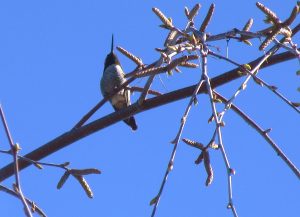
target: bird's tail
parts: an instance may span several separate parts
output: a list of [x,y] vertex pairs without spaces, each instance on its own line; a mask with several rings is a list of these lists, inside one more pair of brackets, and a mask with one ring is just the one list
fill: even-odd
[[129,118],[124,120],[125,123],[131,127],[133,131],[137,130],[137,127],[135,119],[132,115],[130,118],[129,116]]

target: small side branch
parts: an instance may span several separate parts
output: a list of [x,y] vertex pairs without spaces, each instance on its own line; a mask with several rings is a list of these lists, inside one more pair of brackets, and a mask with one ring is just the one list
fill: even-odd
[[[26,198],[25,199],[27,204],[30,204],[31,206],[32,211],[37,213],[42,217],[46,217],[46,215],[41,208],[38,207],[35,202],[30,200]],[[0,191],[2,191],[17,198],[19,198],[19,195],[17,193],[10,189],[0,184]]]
[[[226,57],[216,53],[212,51],[209,51],[209,54],[216,57],[220,59],[222,59],[233,64],[234,65],[239,67],[255,80],[255,82],[261,85],[266,87],[287,104],[297,112],[300,113],[300,110],[294,105],[292,101],[291,101],[276,89],[278,88],[274,86],[269,84],[260,78],[255,75],[256,74],[251,74],[251,71],[244,66]],[[230,106],[230,103],[225,106],[225,107],[228,106],[226,107]]]
[[[143,92],[144,88],[142,88],[137,86],[131,86],[133,87],[128,87],[124,88],[127,89],[131,91],[131,93],[136,91],[137,92]],[[159,96],[163,94],[159,92],[154,90],[149,89],[148,91],[149,92],[147,93],[155,96]]]
[[258,72],[258,71],[265,62],[279,49],[279,45],[275,45],[259,60],[257,64],[255,64],[254,69],[253,67],[244,81],[240,86],[229,100],[227,106],[226,104],[222,112],[220,112],[219,116],[221,121],[222,119],[222,117],[229,108],[232,103],[241,92],[242,91],[246,88],[249,81],[252,76],[257,74]]
[[202,50],[202,68],[203,76],[205,80],[208,94],[209,96],[213,114],[216,125],[216,130],[218,138],[219,145],[227,171],[228,191],[228,204],[227,208],[231,209],[232,212],[235,217],[238,217],[238,215],[232,199],[232,170],[227,156],[223,142],[222,136],[220,119],[219,119],[214,100],[212,87],[211,86],[210,79],[207,72],[207,57],[208,51],[206,50]]
[[[300,171],[284,153],[279,147],[271,138],[268,134],[268,132],[264,130],[248,116],[239,108],[236,105],[232,104],[231,107],[232,110],[237,114],[244,120],[254,129],[269,143],[276,153],[287,165],[300,180]],[[214,94],[225,103],[228,103],[228,99],[227,99],[216,91],[214,91]]]
[[18,152],[20,149],[20,147],[16,144],[13,143],[13,140],[8,127],[4,113],[1,104],[0,107],[0,114],[5,131],[8,139],[11,151],[13,158],[14,166],[15,182],[14,189],[16,192],[16,193],[20,199],[23,204],[24,208],[24,211],[27,217],[32,217],[32,215],[28,205],[24,196],[22,192],[21,187],[19,173],[18,156]]
[[175,138],[172,142],[174,145],[166,171],[158,193],[156,197],[150,202],[152,202],[151,205],[153,205],[153,209],[152,212],[151,217],[154,217],[156,212],[157,207],[167,180],[168,177],[170,172],[172,171],[175,157],[179,141],[181,136],[190,110],[196,96],[202,86],[204,82],[205,81],[201,79],[198,83],[193,93],[187,106],[183,116],[181,120],[181,124],[179,128],[179,130]]
[[121,90],[128,86],[128,84],[129,84],[135,80],[135,77],[131,77],[112,93],[110,94],[105,98],[104,98],[97,104],[85,115],[83,117],[76,125],[72,128],[73,130],[82,126],[94,113],[98,110],[109,100],[117,93]]
[[149,77],[144,88],[144,89],[141,94],[139,99],[138,100],[138,104],[141,105],[142,105],[142,104],[146,98],[147,95],[152,83],[154,79],[155,75],[153,75],[149,76]]

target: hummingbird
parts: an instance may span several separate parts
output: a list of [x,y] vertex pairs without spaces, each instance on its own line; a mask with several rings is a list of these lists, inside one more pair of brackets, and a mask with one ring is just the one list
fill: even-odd
[[[114,52],[114,38],[112,34],[111,49],[110,53],[106,56],[106,57],[104,65],[104,69],[102,77],[100,82],[100,86],[103,97],[105,97],[111,93],[117,88],[121,86],[124,82],[126,82],[125,74],[122,68],[118,58],[116,54]],[[130,98],[130,90],[126,89],[122,89],[117,93],[110,99],[110,102],[115,110],[116,111],[118,111],[127,107],[131,105]],[[133,131],[137,130],[136,119],[132,116],[128,118],[123,120],[126,124],[130,126]]]

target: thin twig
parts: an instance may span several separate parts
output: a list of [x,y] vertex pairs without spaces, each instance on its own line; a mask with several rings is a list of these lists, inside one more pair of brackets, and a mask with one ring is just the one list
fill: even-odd
[[[281,99],[291,107],[297,112],[300,113],[300,111],[293,103],[277,90],[274,86],[269,84],[260,78],[255,75],[250,73],[252,72],[245,67],[230,59],[226,57],[215,53],[216,52],[210,51],[209,50],[209,54],[213,56],[217,57],[220,59],[222,59],[231,63],[236,66],[240,67],[249,75],[260,84],[261,84],[266,87]],[[229,105],[228,103],[227,107]]]
[[[238,95],[242,90],[244,90],[248,82],[252,76],[257,74],[258,70],[265,61],[277,51],[279,46],[273,46],[266,54],[258,63],[249,73],[249,74],[241,85],[231,98],[229,99],[224,108],[223,111],[218,114],[214,109],[214,111],[213,115],[217,125],[218,135],[220,146],[227,169],[228,183],[229,202],[227,207],[232,210],[233,215],[236,217],[238,216],[236,210],[236,209],[232,201],[232,190],[231,169],[228,161],[226,155],[222,142],[221,132],[219,124],[223,117],[225,113],[230,107],[231,106],[233,101]],[[212,88],[211,90],[211,94],[210,96],[213,107],[214,107],[213,97]],[[209,79],[207,79],[208,83],[207,84],[209,83]]]
[[[222,117],[227,110],[229,109],[232,102],[239,93],[242,90],[246,87],[247,83],[252,76],[256,76],[257,70],[262,67],[265,63],[267,59],[268,59],[270,63],[270,59],[274,54],[280,47],[280,45],[278,44],[276,44],[263,56],[257,59],[257,61],[249,63],[248,65],[252,66],[255,65],[254,69],[253,69],[249,72],[248,70],[248,74],[249,74],[245,80],[236,92],[229,100],[227,104],[225,106],[222,112],[219,113],[220,120],[222,120]],[[275,89],[270,86],[270,89],[272,89],[272,91],[290,105],[292,103],[287,99],[283,96],[283,95],[278,92],[274,92]],[[300,24],[298,24],[292,31],[292,36],[296,34],[300,29]],[[280,43],[283,43],[285,41],[286,37],[283,37],[280,41]],[[234,64],[235,62],[227,58],[223,58],[226,60]],[[298,110],[293,104],[292,107],[298,111]]]
[[[151,75],[150,75],[145,85],[144,90],[140,96],[140,98],[138,100],[138,104],[141,105],[144,101],[145,100],[152,83],[155,77],[155,74]],[[160,59],[150,65],[148,68],[151,67],[158,67],[162,65],[163,63],[163,59],[161,56]],[[170,59],[177,54],[178,54],[178,51],[169,50],[166,55],[168,55],[169,60]],[[185,50],[185,48],[183,48],[182,50],[181,48],[181,52]]]
[[10,147],[13,157],[14,166],[15,182],[16,193],[17,193],[20,199],[23,204],[24,208],[24,211],[27,217],[32,217],[32,215],[21,189],[20,178],[19,174],[18,157],[17,157],[19,149],[18,151],[18,149],[19,147],[13,143],[13,140],[9,130],[3,110],[1,104],[0,105],[0,114],[2,121],[9,143]]
[[[50,163],[42,162],[33,160],[29,158],[19,155],[17,157],[22,160],[30,163],[31,164],[38,165],[36,164],[47,166],[56,167],[64,169],[69,169],[66,167],[69,163],[60,164]],[[11,150],[0,150],[0,153],[11,155],[12,155],[12,154]]]
[[275,38],[274,42],[286,50],[292,53],[296,56],[297,56],[299,60],[300,57],[300,51],[296,48],[290,47],[283,43],[282,43],[276,39]]
[[175,138],[172,142],[174,145],[168,164],[165,174],[158,193],[156,197],[155,196],[155,201],[153,205],[153,209],[152,212],[151,217],[154,217],[156,212],[159,201],[165,185],[169,174],[173,168],[174,162],[175,157],[179,141],[181,136],[190,110],[196,96],[204,82],[202,79],[198,82],[198,83],[193,93],[187,106],[183,116],[181,120],[181,124],[178,132]]
[[147,95],[152,83],[154,79],[155,75],[150,75],[147,81],[143,91],[142,92],[138,100],[138,104],[141,105],[142,105],[142,104],[146,98]]
[[[287,165],[294,173],[300,180],[300,172],[298,169],[292,162],[284,153],[278,146],[271,138],[268,134],[267,131],[263,130],[260,126],[247,115],[243,112],[240,108],[233,104],[231,104],[231,109],[235,112],[242,118],[254,129],[269,143],[276,153]],[[229,102],[228,101],[226,98],[219,93],[215,91],[214,90],[214,94],[219,98],[225,103]]]
[[[127,89],[131,91],[132,92],[136,92],[134,91],[139,92],[143,92],[144,88],[143,88],[136,86],[132,86],[130,87],[125,87],[125,89]],[[149,89],[148,92],[148,94],[154,95],[155,96],[159,96],[163,94],[159,92],[154,90]]]
[[[147,95],[152,83],[154,79],[155,75],[150,75],[148,79],[140,96],[138,100],[138,104],[141,105],[142,105],[142,104],[146,98]],[[157,67],[161,65],[163,62],[163,60],[161,56],[158,60],[148,66],[149,68],[153,67]]]
[[[43,168],[42,165],[47,166],[56,167],[65,170],[65,172],[61,178],[60,179],[57,185],[57,189],[63,188],[62,187],[66,181],[70,176],[71,175],[78,181],[83,189],[86,193],[89,198],[93,198],[93,193],[88,183],[85,179],[84,177],[85,175],[96,174],[101,174],[101,171],[95,168],[77,169],[73,169],[69,168],[70,162],[66,162],[61,164],[47,163],[42,162],[33,160],[22,156],[18,156],[18,158],[34,165],[38,168],[41,169]],[[12,155],[12,151],[8,151],[0,150],[0,153],[4,153],[7,154]]]
[[[254,32],[247,31],[235,29],[222,33],[214,35],[210,35],[207,39],[208,42],[216,41],[231,38],[236,39],[239,41],[246,38],[247,39],[259,38],[264,37],[270,33],[271,30],[272,32],[273,26]],[[300,24],[296,24],[298,25],[292,30],[292,35],[299,31],[300,25]],[[201,32],[193,27],[189,27],[192,28],[193,28],[193,32],[199,34]],[[240,37],[235,36],[237,35],[240,35]]]
[[255,66],[254,69],[253,67],[244,81],[232,96],[229,100],[227,105],[224,107],[223,111],[219,113],[220,120],[222,120],[222,117],[227,110],[229,109],[231,104],[239,94],[243,90],[246,88],[247,84],[251,78],[252,76],[257,74],[259,69],[264,62],[266,62],[268,58],[274,54],[278,49],[279,46],[275,45],[277,46],[273,46],[261,59]]
[[[222,117],[225,113],[230,107],[231,104],[236,97],[241,91],[242,90],[246,88],[247,83],[252,76],[254,75],[254,76],[258,73],[258,69],[272,56],[277,52],[280,47],[280,45],[279,44],[275,44],[263,57],[261,57],[257,64],[248,64],[251,65],[255,65],[255,67],[249,72],[247,73],[249,74],[245,80],[236,92],[229,100],[227,104],[225,106],[222,112],[219,113],[220,120],[222,120]],[[299,24],[291,31],[293,31],[292,35],[296,34],[300,29],[300,24]],[[279,93],[274,93],[280,97],[290,105],[289,100],[288,100]],[[287,37],[283,37],[280,41],[280,43],[284,42],[286,38]],[[299,110],[294,106],[292,107],[297,110]],[[230,62],[233,63],[233,61]],[[270,88],[273,89],[275,88]]]
[[221,128],[220,122],[216,108],[213,95],[213,91],[210,83],[210,79],[207,72],[207,58],[208,50],[202,50],[201,54],[202,58],[202,70],[203,76],[205,80],[208,94],[210,99],[210,102],[214,118],[216,124],[216,128],[218,139],[219,145],[227,171],[228,187],[228,205],[227,207],[231,209],[234,216],[238,217],[235,206],[234,206],[232,198],[232,181],[231,177],[232,177],[230,164],[227,156],[223,142]]
[[[26,202],[31,205],[33,211],[38,213],[41,217],[46,217],[46,215],[42,210],[42,209],[37,206],[36,203],[26,198],[25,197]],[[0,184],[0,190],[9,194],[15,197],[19,198],[19,195],[17,193],[10,189]]]

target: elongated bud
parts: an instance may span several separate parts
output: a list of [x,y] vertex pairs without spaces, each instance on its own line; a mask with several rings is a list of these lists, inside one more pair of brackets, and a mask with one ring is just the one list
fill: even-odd
[[184,11],[187,18],[189,17],[189,10],[186,6],[184,10]]
[[171,21],[157,8],[152,8],[152,11],[158,16],[165,26],[167,28],[173,28],[173,25]]
[[130,59],[139,66],[142,66],[143,64],[143,62],[139,58],[135,56],[131,53],[123,48],[119,46],[117,46],[117,49],[124,55]]
[[195,68],[199,67],[199,65],[194,63],[188,62],[183,62],[178,65],[180,66],[190,68]]
[[198,58],[198,56],[196,55],[191,55],[189,56],[183,56],[173,60],[170,64],[166,66],[168,70],[171,70],[182,63],[190,60],[194,60]]
[[211,4],[208,12],[204,20],[201,25],[200,30],[200,32],[205,32],[206,29],[211,19],[214,12],[215,6],[215,4]]
[[200,164],[202,161],[204,157],[203,154],[203,150],[195,161],[195,164]]
[[160,197],[156,196],[150,201],[150,206],[151,206],[157,203],[159,198]]
[[276,14],[271,10],[261,3],[259,2],[257,2],[256,5],[262,12],[266,14],[268,18],[272,20],[274,24],[278,24],[280,21]]
[[74,176],[78,181],[82,187],[89,198],[93,198],[93,193],[90,187],[86,181],[83,176],[78,175],[74,175]]
[[57,189],[61,189],[62,187],[65,183],[69,177],[70,175],[69,171],[66,171],[60,179],[57,185]]
[[174,43],[174,39],[177,38],[178,32],[176,31],[170,31],[164,44],[165,47],[169,45],[175,44]]
[[201,6],[199,3],[195,5],[189,13],[188,16],[188,18],[191,22],[193,20],[198,13],[198,12],[201,7]]
[[299,7],[297,4],[293,9],[288,19],[283,22],[284,27],[285,26],[288,26],[292,24],[292,23],[295,19],[299,12]]
[[268,35],[261,45],[260,44],[259,50],[264,50],[275,38],[281,31],[281,28],[279,28],[275,29],[270,35]]
[[163,72],[166,71],[166,67],[151,67],[153,68],[145,69],[135,74],[135,77],[145,77],[151,75],[158,74]]
[[95,168],[91,168],[87,169],[80,169],[82,170],[76,169],[71,169],[69,172],[74,175],[82,175],[97,174],[101,174],[101,171]]
[[189,139],[183,138],[182,141],[189,145],[197,148],[201,150],[205,149],[204,148],[204,145],[198,142],[193,141]]
[[292,102],[292,105],[295,107],[300,107],[300,103],[298,102]]
[[253,24],[253,20],[251,17],[247,22],[243,28],[243,31],[249,31]]
[[40,164],[35,162],[35,163],[32,164],[39,169],[43,169],[43,166]]
[[207,186],[211,184],[213,180],[213,171],[212,167],[210,163],[210,159],[209,152],[207,151],[203,151],[203,157],[205,169],[207,174],[206,185]]

